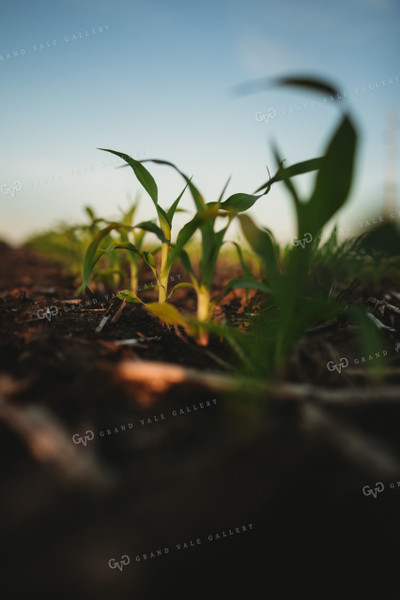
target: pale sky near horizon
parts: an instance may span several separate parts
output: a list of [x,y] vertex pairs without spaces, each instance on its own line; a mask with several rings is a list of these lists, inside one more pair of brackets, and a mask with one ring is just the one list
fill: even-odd
[[[96,148],[112,148],[139,158],[161,158],[174,162],[193,179],[208,201],[215,200],[229,176],[233,175],[227,193],[252,192],[267,179],[266,165],[275,170],[269,144],[274,139],[288,164],[320,155],[339,116],[338,106],[308,92],[278,89],[237,98],[233,93],[234,86],[259,77],[308,74],[329,79],[344,93],[360,131],[360,151],[351,201],[340,221],[344,224],[353,223],[372,210],[380,213],[387,158],[386,133],[388,113],[397,111],[399,132],[400,68],[400,2],[396,0],[339,0],[335,3],[287,0],[276,2],[252,0],[155,1],[99,0],[20,1],[0,0],[1,149],[0,154],[0,237],[15,242],[61,221],[78,222],[85,218],[82,207],[90,203],[102,217],[117,217],[118,206],[127,207],[127,196],[141,189],[130,169],[115,169],[119,161]],[[271,228],[281,240],[293,234],[293,211],[284,189],[279,185],[250,211],[259,223]],[[158,182],[162,206],[169,206],[183,187],[179,176],[165,168],[146,164]],[[143,191],[139,218],[154,218],[153,205]],[[187,192],[181,206],[191,210],[194,204]],[[309,180],[299,182],[302,192],[311,184]],[[395,181],[399,181],[398,148]],[[179,215],[175,235],[184,221]]]

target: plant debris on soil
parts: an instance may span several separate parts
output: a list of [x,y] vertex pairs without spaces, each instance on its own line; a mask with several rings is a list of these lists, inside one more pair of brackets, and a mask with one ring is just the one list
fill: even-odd
[[[3,555],[2,598],[40,598],[157,598],[171,593],[187,598],[294,598],[304,593],[309,598],[386,598],[396,582],[400,528],[400,355],[399,351],[400,289],[354,291],[354,301],[361,302],[384,327],[384,345],[375,351],[388,357],[385,368],[374,379],[367,367],[375,357],[359,353],[351,326],[341,319],[312,330],[297,344],[283,378],[272,383],[237,378],[233,349],[215,335],[207,348],[200,347],[177,328],[168,328],[138,305],[124,304],[111,292],[77,297],[72,278],[57,265],[25,249],[1,245],[0,271],[0,414],[2,481],[1,499]],[[239,289],[225,298],[220,315],[226,322],[245,325],[244,295]],[[194,301],[190,292],[180,290],[176,303],[189,311]],[[218,274],[222,289],[224,274]],[[251,301],[257,310],[256,294]]]

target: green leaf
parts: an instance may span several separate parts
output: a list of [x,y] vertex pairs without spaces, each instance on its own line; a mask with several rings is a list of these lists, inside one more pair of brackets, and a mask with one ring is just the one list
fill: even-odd
[[188,185],[192,195],[197,210],[201,210],[204,206],[205,202],[203,197],[199,191],[194,185],[191,181],[192,178],[190,178],[186,175],[177,167],[172,163],[168,161],[157,159],[146,159],[141,162],[152,162],[156,164],[164,165],[172,167],[174,169],[184,178]]
[[94,279],[100,279],[105,276],[108,276],[113,274],[117,274],[121,276],[124,276],[124,272],[118,269],[115,269],[112,268],[108,269],[102,269],[96,272],[95,276],[94,274]]
[[183,249],[181,249],[179,256],[179,258],[186,272],[187,272],[191,275],[193,280],[194,274],[189,256],[187,252]]
[[135,303],[144,304],[142,300],[135,294],[132,291],[128,290],[122,290],[117,293],[117,297],[122,300],[126,300],[128,302]]
[[315,171],[320,169],[323,163],[324,157],[319,157],[314,159],[310,159],[290,166],[286,168],[281,167],[277,172],[276,175],[264,184],[259,187],[255,192],[256,194],[263,189],[268,188],[274,183],[288,179],[297,175],[303,174]]
[[96,219],[95,214],[92,208],[88,205],[84,207],[84,209],[91,220],[92,222]]
[[252,207],[257,200],[265,194],[256,195],[252,195],[243,193],[236,193],[231,196],[226,200],[220,204],[220,208],[226,210],[233,210],[236,212],[243,212],[247,210]]
[[216,263],[223,243],[224,237],[229,226],[229,222],[228,225],[218,232],[211,231],[205,227],[202,228],[203,242],[203,252],[200,264],[200,281],[209,289],[211,288],[216,266]]
[[295,76],[291,77],[285,77],[279,78],[275,80],[275,86],[287,86],[304,88],[316,91],[321,93],[336,96],[334,95],[339,95],[339,91],[329,82],[326,81],[319,78],[309,77],[300,77]]
[[189,322],[177,309],[177,308],[170,304],[165,302],[163,303],[149,303],[145,305],[146,310],[147,310],[156,317],[161,318],[165,322],[170,325],[179,326],[183,327],[187,334],[191,336],[196,336],[196,327]]
[[239,218],[242,230],[245,237],[250,246],[253,250],[261,259],[265,267],[267,278],[270,282],[274,292],[278,291],[281,278],[278,269],[277,260],[274,249],[274,245],[272,237],[267,231],[258,229],[252,220],[248,215],[242,214]]
[[171,240],[171,226],[166,213],[163,208],[159,205],[157,203],[156,208],[161,228],[165,237],[168,242]]
[[316,179],[315,187],[310,200],[307,204],[301,205],[299,216],[301,223],[299,235],[303,236],[308,230],[314,236],[344,204],[349,194],[353,177],[354,162],[357,142],[357,134],[353,125],[348,116],[344,115],[329,143]]
[[152,253],[146,251],[142,251],[142,255],[145,263],[149,266],[155,276],[158,283],[160,284],[160,281],[158,271],[156,265],[155,259]]
[[296,212],[298,210],[298,206],[300,202],[298,194],[296,189],[290,178],[282,167],[284,161],[281,157],[278,149],[276,145],[272,145],[272,151],[274,155],[275,160],[279,168],[278,172],[280,179],[284,184],[291,195],[293,199],[296,208]]
[[121,242],[123,243],[118,243],[104,250],[104,254],[109,253],[117,249],[127,250],[134,254],[141,256],[142,256],[142,252],[133,244],[129,242]]
[[187,288],[196,289],[196,287],[194,284],[190,283],[182,282],[183,283],[176,284],[168,295],[167,300],[169,300],[176,290]]
[[179,233],[175,244],[169,254],[167,262],[167,268],[171,267],[175,260],[180,257],[182,249],[200,226],[203,220],[199,215],[195,215],[195,217],[190,221],[181,229]]
[[138,180],[144,188],[147,191],[155,206],[160,223],[160,226],[167,240],[171,240],[171,226],[166,213],[158,203],[158,188],[154,179],[147,169],[143,165],[141,161],[137,161],[126,154],[107,149],[99,148],[102,150],[112,153],[121,158],[132,168]]
[[218,199],[218,203],[221,203],[223,196],[228,186],[231,179],[231,176],[230,176],[227,181]]
[[169,239],[166,238],[162,229],[157,226],[156,224],[151,221],[146,221],[140,223],[135,226],[135,228],[139,228],[145,231],[151,232],[155,234],[160,240],[161,242],[165,243],[169,243]]
[[132,206],[125,211],[124,211],[120,207],[120,209],[122,216],[122,222],[123,224],[128,226],[132,226],[133,218],[137,208],[137,204],[132,204]]
[[237,251],[238,255],[244,274],[246,278],[253,278],[252,274],[249,269],[244,259],[242,250],[240,246],[237,242],[231,241],[223,242],[225,243],[230,243],[234,245]]
[[257,280],[252,277],[242,277],[233,279],[226,285],[222,293],[218,296],[218,300],[227,294],[233,289],[237,288],[256,289],[263,292],[267,294],[271,294],[271,289],[264,283]]
[[240,96],[248,94],[267,90],[282,86],[298,87],[312,90],[321,93],[331,95],[338,95],[339,93],[337,89],[329,82],[313,77],[308,77],[286,76],[288,77],[275,78],[269,77],[255,80],[238,85],[235,89],[236,94],[240,95]]
[[168,210],[166,214],[166,216],[171,228],[172,228],[172,224],[173,218],[178,207],[178,205],[181,199],[189,184],[187,182],[186,184],[182,191],[178,197]]
[[84,288],[89,287],[90,291],[90,276],[93,269],[98,260],[104,255],[104,251],[99,251],[98,246],[107,235],[113,230],[122,230],[127,227],[118,222],[111,222],[108,226],[104,228],[96,234],[93,240],[87,248],[83,261],[83,267],[82,284]]
[[138,180],[144,188],[148,193],[156,207],[158,206],[158,190],[157,185],[153,177],[141,163],[141,162],[134,159],[128,155],[120,152],[114,151],[109,149],[99,148],[101,150],[109,152],[119,157],[125,161],[133,170]]

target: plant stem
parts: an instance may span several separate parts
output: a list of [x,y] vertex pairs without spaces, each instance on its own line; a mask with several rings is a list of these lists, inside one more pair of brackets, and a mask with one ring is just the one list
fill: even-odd
[[[210,293],[208,289],[204,286],[200,286],[198,290],[197,297],[197,317],[199,321],[204,322],[208,322],[210,317]],[[200,324],[198,331],[197,343],[202,346],[207,346],[209,341],[209,334],[208,330],[204,328]]]
[[131,291],[135,294],[137,293],[138,283],[138,270],[137,265],[133,262],[131,262],[130,269],[130,283]]
[[163,242],[161,250],[161,262],[160,275],[159,296],[159,300],[158,298],[159,303],[165,303],[167,296],[168,278],[169,270],[171,269],[166,270],[166,266],[168,258],[169,248],[169,244]]

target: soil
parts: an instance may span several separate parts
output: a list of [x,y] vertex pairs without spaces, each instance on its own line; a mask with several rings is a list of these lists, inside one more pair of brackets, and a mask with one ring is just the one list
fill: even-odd
[[[148,599],[169,596],[195,598],[291,599],[296,598],[397,598],[397,547],[400,542],[400,359],[397,332],[386,332],[384,349],[388,355],[388,366],[382,378],[371,380],[349,325],[340,321],[308,333],[293,353],[284,380],[269,387],[261,383],[256,395],[250,381],[235,392],[231,386],[233,353],[227,344],[214,336],[207,350],[186,338],[182,331],[167,328],[138,305],[122,304],[111,291],[97,289],[94,295],[77,296],[72,278],[61,267],[25,249],[0,245],[0,435],[2,482],[0,505],[2,520],[2,599]],[[220,317],[243,327],[244,296],[237,290],[225,298]],[[399,314],[386,312],[378,305],[373,308],[386,325],[398,330]],[[191,311],[195,299],[184,289],[177,294],[177,306]],[[350,364],[340,369],[327,370],[329,357],[334,363],[347,356]],[[384,291],[370,290],[357,300],[366,303],[374,294],[384,301]],[[236,275],[220,268],[217,285]],[[110,317],[101,331],[96,331],[105,315]]]

